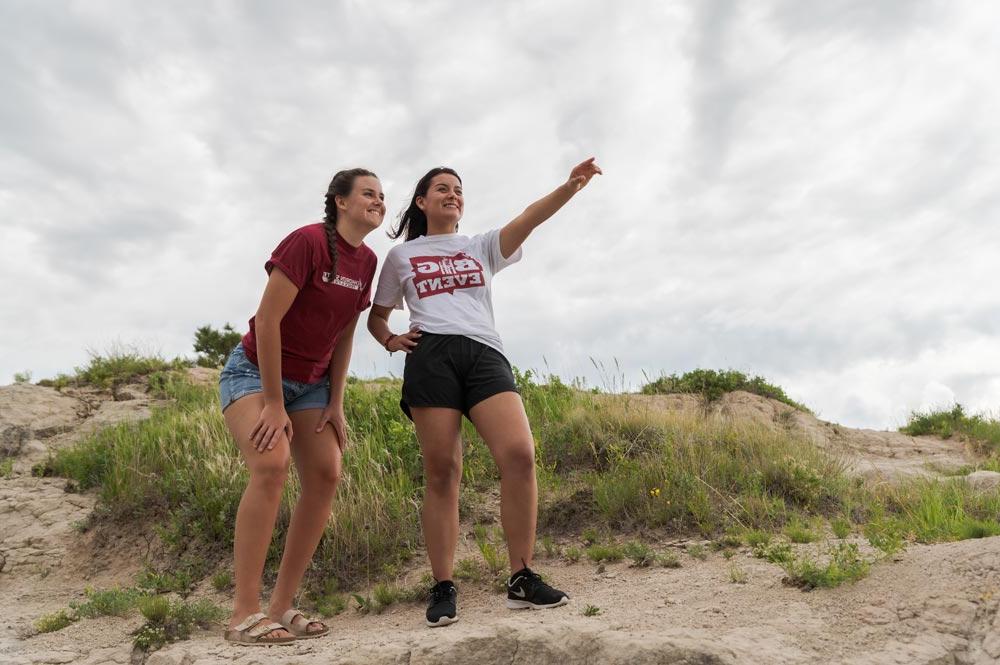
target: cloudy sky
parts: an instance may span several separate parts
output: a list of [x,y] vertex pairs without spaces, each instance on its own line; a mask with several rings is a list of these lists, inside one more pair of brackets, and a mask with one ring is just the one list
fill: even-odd
[[[0,21],[0,384],[29,369],[37,380],[86,363],[88,351],[129,343],[169,356],[192,353],[193,330],[202,324],[246,326],[266,281],[262,263],[284,234],[321,216],[325,188],[335,170],[362,165],[380,174],[393,220],[421,174],[433,165],[448,164],[462,173],[466,194],[465,233],[497,228],[564,180],[572,164],[594,154],[606,172],[528,240],[523,262],[496,278],[497,323],[513,364],[613,388],[637,388],[649,377],[701,367],[734,368],[767,376],[827,419],[855,426],[896,427],[912,409],[958,401],[977,411],[1000,408],[1000,293],[997,288],[1000,139],[1000,5],[981,2],[835,0],[546,2],[235,2],[162,3],[1,1]],[[351,371],[361,376],[401,374],[402,365],[359,329]],[[368,241],[381,257],[392,243],[378,231]]]

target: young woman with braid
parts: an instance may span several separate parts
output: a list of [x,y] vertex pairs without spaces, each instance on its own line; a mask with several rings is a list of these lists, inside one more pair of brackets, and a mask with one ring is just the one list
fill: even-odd
[[[354,169],[336,173],[327,191],[325,221],[296,229],[279,244],[264,267],[270,275],[255,316],[249,320],[250,330],[230,355],[220,377],[220,395],[225,421],[251,474],[240,503],[235,524],[234,562],[236,591],[234,611],[224,639],[241,644],[280,644],[325,635],[330,629],[293,608],[293,598],[327,524],[341,468],[341,458],[347,442],[343,397],[355,326],[361,312],[370,305],[370,293],[376,266],[376,255],[362,242],[365,236],[380,225],[386,212],[380,182],[370,170]],[[295,464],[302,490],[292,514],[268,614],[259,611],[262,573],[291,459]]]
[[[512,609],[557,607],[568,602],[568,595],[547,585],[530,567],[534,549],[537,503],[533,440],[528,420],[494,324],[490,281],[497,272],[520,260],[522,243],[534,229],[547,220],[601,171],[592,158],[573,168],[567,181],[501,228],[470,237],[456,233],[464,208],[462,181],[452,168],[434,168],[419,180],[410,204],[391,237],[405,236],[406,241],[390,250],[380,275],[367,329],[387,350],[407,352],[400,406],[413,421],[422,452],[426,486],[422,514],[423,530],[434,579],[426,619],[429,626],[443,626],[457,621],[457,590],[452,580],[459,525],[458,502],[462,463],[461,420],[464,413],[482,436],[498,466],[501,479],[501,520],[506,537],[512,574],[507,583],[507,606]],[[387,323],[390,313],[405,302],[410,312],[410,332],[394,334]]]

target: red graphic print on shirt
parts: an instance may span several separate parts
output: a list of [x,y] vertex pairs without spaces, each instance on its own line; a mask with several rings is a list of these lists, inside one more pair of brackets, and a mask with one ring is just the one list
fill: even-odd
[[414,273],[414,285],[419,299],[443,293],[452,293],[457,289],[480,287],[485,285],[483,266],[475,259],[462,252],[452,256],[417,256],[409,259]]

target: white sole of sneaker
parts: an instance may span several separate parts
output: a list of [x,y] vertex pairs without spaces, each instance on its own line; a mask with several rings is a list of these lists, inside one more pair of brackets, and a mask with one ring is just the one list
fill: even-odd
[[426,620],[426,625],[430,627],[440,627],[449,625],[454,623],[458,621],[458,616],[454,617],[444,617],[440,618],[437,622],[433,622]]
[[510,599],[511,598],[506,599],[506,605],[508,609],[516,610],[519,609],[534,609],[538,610],[558,607],[567,604],[569,601],[569,597],[563,596],[560,600],[555,603],[545,605],[535,604],[526,601]]

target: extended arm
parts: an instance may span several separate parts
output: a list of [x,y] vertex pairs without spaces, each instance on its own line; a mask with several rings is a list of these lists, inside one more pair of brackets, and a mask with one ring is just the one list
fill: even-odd
[[603,173],[596,164],[594,158],[590,158],[573,168],[568,180],[549,194],[528,206],[521,214],[502,228],[500,232],[500,248],[504,259],[508,258],[520,247],[531,232],[548,219],[564,205],[579,191],[586,186],[594,175]]

